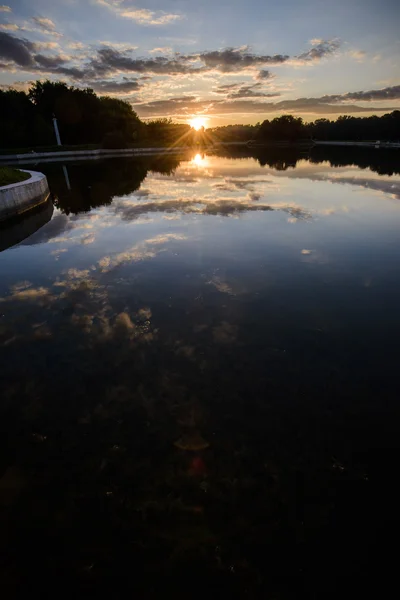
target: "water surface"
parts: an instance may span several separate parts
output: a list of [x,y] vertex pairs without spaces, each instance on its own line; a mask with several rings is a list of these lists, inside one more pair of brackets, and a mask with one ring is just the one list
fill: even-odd
[[398,520],[392,475],[398,468],[398,379],[400,319],[400,175],[392,153],[339,154],[337,147],[332,155],[267,154],[232,158],[227,152],[113,160],[36,166],[47,174],[54,204],[24,223],[0,230],[4,250],[0,255],[1,441],[2,575],[13,590],[25,589],[25,579],[49,587],[54,580],[89,590],[115,587],[115,578],[144,597],[158,597],[167,590],[181,597],[202,597],[217,585],[232,597],[298,598],[299,589],[319,598],[335,592],[347,576],[364,577],[371,554]]

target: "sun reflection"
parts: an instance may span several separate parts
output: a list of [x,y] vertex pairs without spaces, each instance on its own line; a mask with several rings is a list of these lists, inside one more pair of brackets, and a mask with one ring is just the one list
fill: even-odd
[[208,161],[206,157],[205,156],[200,154],[196,154],[192,161],[197,167],[205,167],[208,165]]

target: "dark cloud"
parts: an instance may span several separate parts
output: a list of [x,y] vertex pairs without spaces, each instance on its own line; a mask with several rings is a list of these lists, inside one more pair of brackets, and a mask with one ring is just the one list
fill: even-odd
[[80,80],[87,76],[86,70],[71,66],[66,66],[67,59],[61,56],[46,56],[42,54],[36,54],[34,53],[37,48],[36,44],[22,38],[18,38],[5,32],[0,32],[0,58],[11,63],[5,65],[5,69],[18,66],[25,70],[32,72],[54,73],[68,76],[73,79]]
[[273,78],[274,76],[270,71],[266,70],[262,70],[258,73],[257,78],[259,80],[265,80]]
[[231,84],[227,84],[219,86],[215,91],[217,93],[221,94],[225,94],[231,90],[237,89],[239,87],[245,84],[240,84],[235,83]]
[[81,80],[87,76],[87,72],[77,67],[71,67],[65,66],[67,59],[61,56],[47,56],[40,54],[36,54],[34,58],[36,65],[36,70],[41,70],[47,73],[50,73],[64,75],[76,80]]
[[39,66],[52,69],[60,66],[65,64],[67,60],[61,56],[47,56],[40,54],[35,54],[34,59]]
[[366,102],[388,100],[396,100],[400,99],[400,85],[375,90],[351,92],[343,94],[327,95],[317,98],[300,98],[293,100],[287,100],[276,104],[276,108],[284,110],[297,110],[301,109],[306,110],[313,108],[317,112],[322,112],[343,113],[344,109],[348,112],[357,112],[391,110],[395,110],[395,108],[379,108],[363,107],[352,104],[352,105],[347,104],[348,101],[361,101]]
[[302,61],[311,62],[318,61],[323,58],[330,55],[336,53],[340,46],[339,40],[334,39],[332,40],[318,40],[311,49],[301,54],[297,58]]
[[387,87],[382,89],[365,91],[351,92],[339,95],[328,95],[324,96],[319,100],[326,102],[342,102],[347,100],[362,101],[396,100],[400,98],[400,84],[395,86]]
[[88,85],[99,92],[110,93],[130,93],[139,90],[142,86],[137,79],[129,79],[125,77],[120,81],[109,81],[105,80],[93,81]]
[[269,211],[280,210],[293,216],[299,219],[308,219],[312,216],[300,207],[287,205],[275,207],[267,204],[257,203],[256,198],[249,195],[244,198],[221,198],[212,199],[195,197],[189,198],[179,198],[171,200],[159,200],[134,204],[128,201],[120,201],[115,204],[114,209],[115,214],[119,215],[124,221],[133,221],[144,215],[155,212],[168,213],[176,213],[174,212],[227,216],[234,215],[243,212],[258,211],[262,212]]
[[280,93],[266,93],[262,91],[262,85],[263,84],[259,83],[251,85],[243,85],[235,90],[231,91],[227,96],[228,99],[253,98],[260,97],[275,97],[280,96]]
[[218,87],[214,92],[220,94],[225,94],[227,99],[253,98],[264,97],[276,97],[280,95],[280,93],[265,93],[262,88],[263,84],[261,82],[253,84],[237,83],[222,85]]
[[159,56],[152,58],[134,58],[126,51],[120,51],[114,48],[108,47],[103,47],[97,51],[97,57],[90,62],[89,67],[95,75],[104,75],[117,71],[144,73],[152,73],[160,75],[166,75],[187,74],[193,72],[199,72],[204,70],[200,68],[194,69],[188,62],[188,57],[183,56],[167,57]]
[[202,52],[197,56],[209,69],[213,69],[225,73],[240,71],[250,67],[268,64],[274,65],[281,64],[289,60],[289,55],[258,55],[251,53],[246,49],[241,49],[229,48],[221,51]]
[[165,100],[161,100],[153,101],[139,105],[134,106],[134,110],[140,110],[142,116],[153,115],[159,115],[174,114],[177,112],[192,112],[196,109],[201,111],[213,104],[212,101],[203,102],[197,100],[195,96],[185,96],[181,97],[178,97]]
[[10,61],[21,67],[32,67],[34,63],[32,56],[32,52],[34,49],[34,44],[26,39],[21,39],[5,32],[0,32],[0,58],[7,61]]
[[105,45],[97,51],[97,56],[91,62],[90,67],[98,74],[105,74],[114,70],[144,73],[149,73],[169,75],[202,73],[214,70],[223,73],[240,72],[247,69],[268,64],[274,65],[281,64],[289,60],[289,55],[256,55],[243,48],[230,48],[223,50],[204,52],[185,55],[177,53],[172,56],[159,56],[151,58],[133,58],[128,51],[122,51]]
[[347,184],[352,185],[358,186],[376,191],[378,191],[391,196],[395,199],[400,200],[400,185],[398,182],[394,182],[386,180],[366,179],[361,179],[353,177],[346,177],[326,178],[322,177],[319,179],[326,179],[335,183]]

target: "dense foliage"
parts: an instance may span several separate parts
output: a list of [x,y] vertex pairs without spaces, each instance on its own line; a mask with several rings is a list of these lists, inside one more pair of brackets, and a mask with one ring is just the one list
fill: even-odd
[[44,146],[54,144],[55,140],[52,119],[54,115],[57,119],[62,143],[68,145],[108,143],[112,135],[117,136],[119,144],[125,145],[136,141],[143,125],[129,103],[118,99],[107,97],[99,97],[90,89],[78,89],[61,82],[37,81],[30,89],[27,94],[13,90],[0,91],[0,134],[2,147]]
[[14,90],[0,90],[0,139],[2,148],[28,148],[54,145],[55,141],[52,119],[56,116],[63,146],[95,144],[107,148],[122,148],[137,144],[145,146],[189,146],[207,144],[214,142],[232,143],[253,141],[258,142],[282,140],[293,142],[303,139],[334,140],[400,140],[400,110],[381,116],[361,117],[341,116],[335,121],[320,118],[311,123],[304,123],[302,119],[291,115],[285,115],[254,125],[230,125],[196,132],[189,124],[175,123],[170,119],[159,119],[145,123],[141,121],[129,102],[114,98],[97,96],[91,88],[81,89],[59,82],[47,81],[34,83],[27,93]]
[[227,142],[239,142],[249,140],[254,140],[258,142],[282,140],[292,142],[304,139],[329,140],[351,140],[358,141],[377,140],[400,141],[400,111],[394,111],[380,117],[376,116],[364,117],[341,116],[335,121],[323,118],[310,123],[305,123],[301,118],[297,118],[291,115],[283,115],[270,121],[266,120],[256,126],[242,125],[219,127],[207,131],[217,140]]
[[244,125],[238,124],[236,125],[230,125],[212,128],[208,129],[207,132],[215,141],[224,143],[235,142],[247,142],[255,138],[259,129],[259,125]]

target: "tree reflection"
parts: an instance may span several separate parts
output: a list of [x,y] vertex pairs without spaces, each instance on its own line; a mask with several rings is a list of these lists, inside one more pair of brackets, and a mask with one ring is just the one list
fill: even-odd
[[339,146],[315,146],[309,150],[298,148],[281,148],[277,147],[263,148],[231,147],[219,147],[212,151],[212,155],[227,158],[255,158],[262,167],[266,166],[280,171],[284,171],[290,168],[296,168],[298,161],[307,160],[314,164],[329,162],[332,167],[354,166],[363,169],[369,169],[381,175],[387,175],[400,174],[400,162],[397,150]]
[[389,175],[400,174],[400,167],[399,154],[398,150],[388,149],[359,148],[340,146],[336,146],[326,147],[316,146],[311,151],[309,157],[310,162],[317,164],[323,162],[328,161],[332,167],[353,166],[363,169],[369,169],[381,175]]
[[115,196],[123,196],[138,190],[150,171],[167,175],[171,175],[180,164],[182,157],[165,154],[161,156],[126,158],[117,158],[100,161],[87,161],[68,164],[68,176],[71,190],[69,190],[61,164],[45,165],[40,165],[40,169],[46,174],[53,197],[54,206],[66,214],[76,214],[89,211],[100,206],[110,205]]

